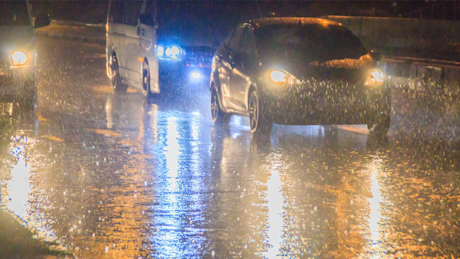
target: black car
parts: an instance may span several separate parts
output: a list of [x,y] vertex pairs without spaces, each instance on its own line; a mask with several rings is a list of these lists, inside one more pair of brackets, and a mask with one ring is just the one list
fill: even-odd
[[184,49],[184,73],[188,80],[192,82],[201,82],[204,80],[209,80],[209,76],[211,71],[212,59],[216,50],[214,48],[206,46],[185,46]]
[[313,18],[285,17],[283,18],[265,18],[252,20],[236,28],[217,51],[214,57],[210,83],[212,119],[214,123],[228,123],[232,114],[249,116],[251,130],[255,135],[271,133],[272,123],[297,125],[320,124],[367,124],[371,132],[387,133],[390,125],[390,109],[391,95],[383,73],[377,66],[377,62],[381,55],[366,50],[357,37],[341,24],[323,19]]

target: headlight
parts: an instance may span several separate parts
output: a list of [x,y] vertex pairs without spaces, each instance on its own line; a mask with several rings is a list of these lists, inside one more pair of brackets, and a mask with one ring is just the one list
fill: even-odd
[[283,84],[287,82],[290,84],[301,84],[301,81],[297,79],[294,75],[291,74],[286,71],[280,70],[272,70],[269,74],[271,81],[278,84]]
[[164,54],[164,47],[162,46],[157,46],[157,55],[158,57],[162,57]]
[[11,55],[11,59],[13,66],[19,66],[24,65],[27,61],[27,57],[25,53],[17,50],[18,51],[14,51]]
[[286,80],[288,75],[287,73],[280,70],[274,70],[270,72],[270,77],[273,82],[278,83],[282,83],[286,82]]
[[378,69],[373,69],[370,74],[365,83],[366,86],[380,86],[383,84],[384,80],[384,76],[383,72]]
[[176,46],[174,46],[166,48],[165,53],[166,56],[173,58],[177,58],[180,54],[180,48]]

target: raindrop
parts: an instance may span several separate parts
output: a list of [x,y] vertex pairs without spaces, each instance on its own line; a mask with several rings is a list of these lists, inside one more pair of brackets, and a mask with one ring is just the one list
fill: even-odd
[[109,247],[107,245],[105,248],[105,249],[106,254],[109,250]]

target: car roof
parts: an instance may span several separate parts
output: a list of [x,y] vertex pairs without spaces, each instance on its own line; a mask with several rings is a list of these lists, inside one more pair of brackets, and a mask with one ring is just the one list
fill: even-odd
[[285,25],[306,24],[334,25],[341,26],[342,24],[337,22],[325,19],[320,18],[304,17],[272,17],[270,18],[261,18],[250,20],[249,22],[253,27],[258,28],[256,27],[275,25]]

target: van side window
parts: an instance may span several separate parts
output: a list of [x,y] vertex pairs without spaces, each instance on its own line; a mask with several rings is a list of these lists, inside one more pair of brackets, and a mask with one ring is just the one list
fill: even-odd
[[123,1],[122,16],[122,23],[129,25],[134,26],[138,24],[138,22],[142,1],[134,0],[136,1]]
[[141,23],[148,25],[153,26],[155,25],[156,15],[156,0],[147,0],[145,4],[145,10],[144,7],[141,11]]

